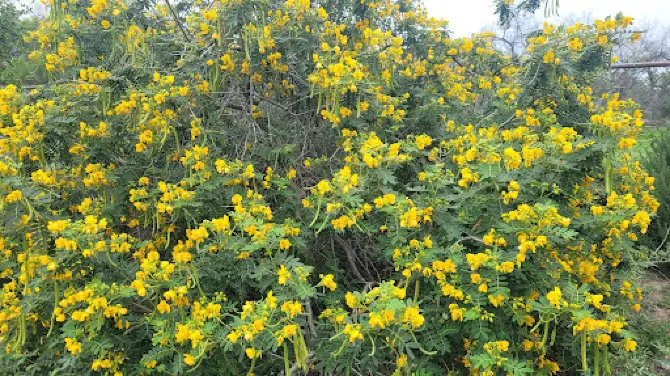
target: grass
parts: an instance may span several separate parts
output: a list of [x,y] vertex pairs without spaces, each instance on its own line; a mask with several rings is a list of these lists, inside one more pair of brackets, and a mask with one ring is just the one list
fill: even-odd
[[643,308],[640,314],[633,317],[629,323],[629,329],[637,336],[638,348],[636,352],[622,354],[613,361],[612,374],[629,376],[646,375],[670,375],[670,293],[670,277],[662,271],[657,269],[650,269],[643,276],[640,282],[645,292],[645,299],[643,303]]

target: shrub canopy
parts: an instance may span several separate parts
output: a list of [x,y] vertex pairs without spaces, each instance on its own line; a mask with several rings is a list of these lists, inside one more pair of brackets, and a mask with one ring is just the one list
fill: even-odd
[[12,374],[187,374],[409,374],[538,375],[609,372],[609,356],[635,350],[636,343],[627,330],[627,315],[640,309],[641,291],[631,284],[635,261],[645,256],[636,242],[645,233],[658,205],[651,194],[654,182],[628,154],[644,122],[636,104],[613,94],[596,95],[588,85],[595,73],[609,65],[611,45],[631,36],[620,32],[633,22],[624,16],[568,27],[546,26],[530,39],[527,56],[518,61],[498,52],[494,33],[451,39],[446,22],[432,19],[412,1],[242,0],[189,1],[51,0],[51,15],[25,38],[35,46],[30,56],[50,78],[32,90],[10,85],[0,89],[0,186],[2,197],[0,342],[5,345],[0,364]]

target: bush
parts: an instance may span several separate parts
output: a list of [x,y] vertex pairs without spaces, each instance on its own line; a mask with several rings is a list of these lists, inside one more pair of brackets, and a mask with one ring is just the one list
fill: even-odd
[[649,247],[656,248],[663,245],[670,225],[670,132],[666,129],[659,129],[647,132],[648,143],[641,145],[640,150],[641,160],[643,168],[656,178],[655,191],[655,196],[659,199],[661,204],[658,209],[657,214],[657,219],[650,228],[650,232],[647,241]]
[[49,71],[49,83],[29,91],[10,85],[0,91],[2,224],[0,340],[6,345],[0,363],[10,374],[279,374],[544,374],[609,373],[609,358],[637,348],[625,318],[639,310],[642,294],[629,277],[643,252],[637,246],[658,206],[651,194],[653,182],[629,153],[644,122],[636,104],[613,95],[595,99],[587,83],[609,62],[612,44],[633,21],[622,17],[567,28],[550,26],[530,40],[529,57],[519,66],[493,48],[493,34],[450,39],[444,22],[431,19],[412,2],[325,1],[311,7],[309,1],[181,1],[150,9],[146,1],[54,1],[50,17],[26,37],[36,47],[29,57]]

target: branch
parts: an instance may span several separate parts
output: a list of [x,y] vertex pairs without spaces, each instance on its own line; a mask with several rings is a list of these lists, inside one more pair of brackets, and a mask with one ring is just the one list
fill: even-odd
[[186,40],[190,42],[191,40],[190,36],[187,33],[184,27],[180,21],[178,16],[176,12],[170,3],[169,0],[165,0],[165,1],[173,16],[175,21],[179,27]]
[[338,235],[334,235],[331,239],[335,238],[334,239],[344,250],[349,264],[355,277],[361,282],[366,282],[366,280],[357,268],[355,258],[354,251],[349,244]]
[[483,244],[487,244],[483,241],[483,239],[475,237],[476,236],[469,236],[462,238],[455,243],[455,244],[459,244],[464,242],[467,241],[472,241]]
[[631,63],[621,63],[612,65],[610,69],[620,69],[651,68],[666,67],[670,67],[670,60],[666,61],[653,61],[649,62]]
[[657,247],[656,252],[657,253],[661,250],[663,246],[666,242],[670,233],[670,228],[667,229],[669,230],[667,230],[664,238],[659,246]]
[[305,302],[304,302],[307,319],[308,326],[313,336],[316,337],[316,328],[315,330],[313,311],[311,306],[311,302],[309,298],[305,298]]

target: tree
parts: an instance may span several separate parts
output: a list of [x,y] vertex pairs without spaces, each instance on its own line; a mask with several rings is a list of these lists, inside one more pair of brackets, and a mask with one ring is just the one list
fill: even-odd
[[21,40],[23,32],[21,25],[20,18],[21,12],[17,9],[15,5],[7,0],[2,0],[0,3],[0,47],[4,53],[0,57],[0,68],[4,68],[10,59],[18,52],[17,47]]
[[539,8],[543,7],[545,17],[553,15],[558,15],[559,4],[559,0],[522,0],[515,6],[515,0],[495,0],[496,5],[496,9],[495,13],[499,15],[499,24],[502,26],[508,26],[511,21],[525,13],[535,13]]

